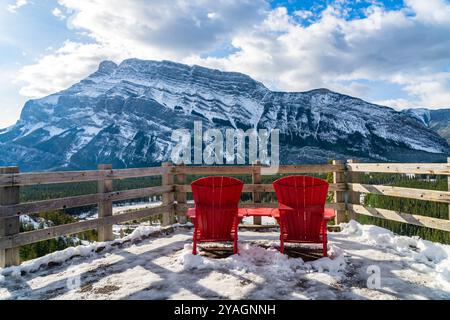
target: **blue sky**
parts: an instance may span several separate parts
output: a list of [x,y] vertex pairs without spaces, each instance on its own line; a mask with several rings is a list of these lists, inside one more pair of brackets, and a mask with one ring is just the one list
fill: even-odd
[[24,102],[66,88],[94,71],[101,60],[108,59],[118,62],[131,57],[159,60],[163,59],[246,73],[275,90],[302,91],[323,87],[396,108],[417,107],[439,108],[450,107],[450,4],[448,0],[387,0],[383,1],[371,0],[349,1],[237,0],[221,1],[193,0],[149,1],[125,0],[0,0],[0,123],[0,128],[13,124],[18,118]]

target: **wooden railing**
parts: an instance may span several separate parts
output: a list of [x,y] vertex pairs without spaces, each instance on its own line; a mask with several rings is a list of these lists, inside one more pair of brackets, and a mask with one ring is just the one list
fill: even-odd
[[[186,184],[188,175],[204,176],[209,175],[250,175],[252,184],[245,184],[243,192],[252,193],[252,202],[242,203],[242,207],[277,207],[277,202],[263,202],[263,193],[274,192],[272,184],[262,184],[261,166],[258,162],[250,166],[176,166],[165,162],[160,168],[112,169],[110,165],[99,165],[98,170],[63,172],[20,173],[17,167],[0,167],[0,267],[20,264],[19,247],[25,245],[61,236],[74,234],[90,230],[98,229],[98,241],[113,240],[112,225],[162,214],[162,225],[169,225],[177,221],[181,223],[186,222],[186,210],[193,205],[187,201],[192,186]],[[308,165],[284,165],[279,168],[279,174],[304,174],[333,173],[333,180],[329,190],[334,193],[334,202],[326,205],[336,210],[336,224],[362,214],[446,231],[450,231],[450,220],[439,219],[420,215],[415,215],[382,209],[365,207],[360,202],[360,193],[371,193],[391,196],[450,203],[450,192],[396,187],[390,186],[361,184],[358,180],[361,174],[368,172],[381,172],[406,174],[410,173],[421,174],[446,175],[450,177],[450,164],[370,163],[358,163],[350,160],[346,162],[335,160],[330,164]],[[98,204],[98,218],[21,233],[19,216],[53,210],[79,207]],[[97,193],[38,201],[20,203],[19,194],[21,186],[84,182],[97,181]],[[162,195],[162,204],[156,207],[140,209],[113,214],[112,203],[116,201],[149,197],[155,195]],[[158,186],[127,190],[113,191],[113,180],[144,177],[160,175],[162,183]],[[261,224],[260,220],[255,219],[254,224]]]

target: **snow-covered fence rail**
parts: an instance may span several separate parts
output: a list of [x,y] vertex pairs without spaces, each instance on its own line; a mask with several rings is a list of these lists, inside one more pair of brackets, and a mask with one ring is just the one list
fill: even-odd
[[[277,207],[277,202],[263,202],[263,194],[274,192],[273,184],[269,183],[262,183],[262,166],[258,163],[248,166],[188,166],[165,163],[161,167],[126,169],[113,169],[107,165],[99,165],[98,170],[60,172],[20,173],[17,167],[0,168],[0,267],[19,264],[19,247],[29,244],[61,236],[74,234],[94,229],[99,230],[99,241],[112,239],[112,225],[162,214],[162,223],[166,225],[176,222],[186,222],[186,210],[194,204],[187,202],[187,194],[193,191],[187,181],[189,175],[200,176],[215,175],[250,175],[251,183],[244,185],[243,191],[252,194],[252,202],[242,203],[242,207],[256,208],[261,207]],[[284,165],[279,167],[279,174],[301,174],[332,173],[334,177],[329,189],[334,195],[334,202],[326,205],[337,210],[336,222],[341,222],[361,214],[442,230],[450,231],[450,220],[439,219],[420,215],[415,215],[383,209],[365,207],[360,202],[360,193],[370,193],[414,199],[450,203],[450,192],[377,185],[362,184],[358,181],[361,174],[372,172],[428,174],[450,176],[450,164],[368,163],[347,162],[335,160],[330,164],[298,165]],[[20,216],[52,210],[74,208],[98,203],[99,211],[99,218],[20,233]],[[98,184],[97,193],[91,194],[20,203],[19,192],[21,186],[67,183],[75,183],[96,180]],[[112,202],[154,196],[161,195],[163,200],[161,206],[112,214]],[[119,179],[138,178],[149,176],[161,176],[162,185],[128,190],[113,191],[112,181]]]
[[403,198],[420,200],[444,203],[448,203],[450,209],[450,191],[442,191],[401,187],[381,185],[361,184],[359,180],[361,174],[368,173],[418,174],[435,175],[446,175],[449,179],[449,190],[450,188],[450,157],[447,163],[360,163],[353,161],[346,162],[348,202],[346,206],[350,218],[355,217],[358,215],[364,215],[420,226],[450,232],[450,211],[448,220],[426,216],[425,214],[412,214],[391,210],[371,207],[367,207],[361,204],[361,199],[360,194],[375,194]]

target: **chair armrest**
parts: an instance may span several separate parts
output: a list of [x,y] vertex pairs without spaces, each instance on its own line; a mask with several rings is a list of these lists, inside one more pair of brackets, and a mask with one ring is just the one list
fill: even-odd
[[280,212],[278,208],[274,208],[271,212],[272,219],[273,218],[278,219],[280,216]]
[[279,202],[278,207],[277,209],[286,210],[290,210],[294,211],[295,209],[286,205],[282,204],[281,205]]
[[195,213],[196,215],[195,208],[188,208],[187,215],[189,218],[194,219],[195,219]]
[[[196,218],[196,209],[194,208],[188,208],[187,215],[189,218],[194,219]],[[247,209],[245,208],[239,208],[238,211],[238,217],[242,218],[246,216],[247,216]]]
[[238,208],[238,217],[241,218],[248,216],[248,212],[246,208]]
[[334,218],[335,218],[336,214],[335,210],[332,208],[325,208],[324,211],[324,220],[327,220],[328,221]]
[[295,209],[286,205],[279,203],[278,206],[278,208],[274,208],[271,212],[271,216],[276,219],[278,219],[280,216],[280,210],[296,211],[295,210]]

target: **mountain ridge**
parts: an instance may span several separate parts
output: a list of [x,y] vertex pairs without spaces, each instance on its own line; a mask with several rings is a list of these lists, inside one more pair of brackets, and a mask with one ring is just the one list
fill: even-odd
[[169,61],[142,60],[133,58],[125,60],[119,64],[106,60],[101,62],[98,69],[86,78],[64,90],[42,98],[27,101],[16,124],[0,131],[0,165],[19,165],[24,171],[66,169],[92,169],[99,163],[112,163],[115,168],[156,165],[169,159],[172,144],[170,138],[172,130],[183,128],[192,130],[194,121],[202,121],[204,128],[236,128],[244,130],[252,128],[280,129],[280,160],[284,163],[302,163],[325,162],[329,159],[359,158],[368,161],[443,161],[449,150],[448,144],[431,129],[407,112],[399,112],[389,107],[372,104],[360,99],[321,88],[303,92],[291,92],[271,91],[261,83],[242,73],[228,72],[197,66],[191,66]]

